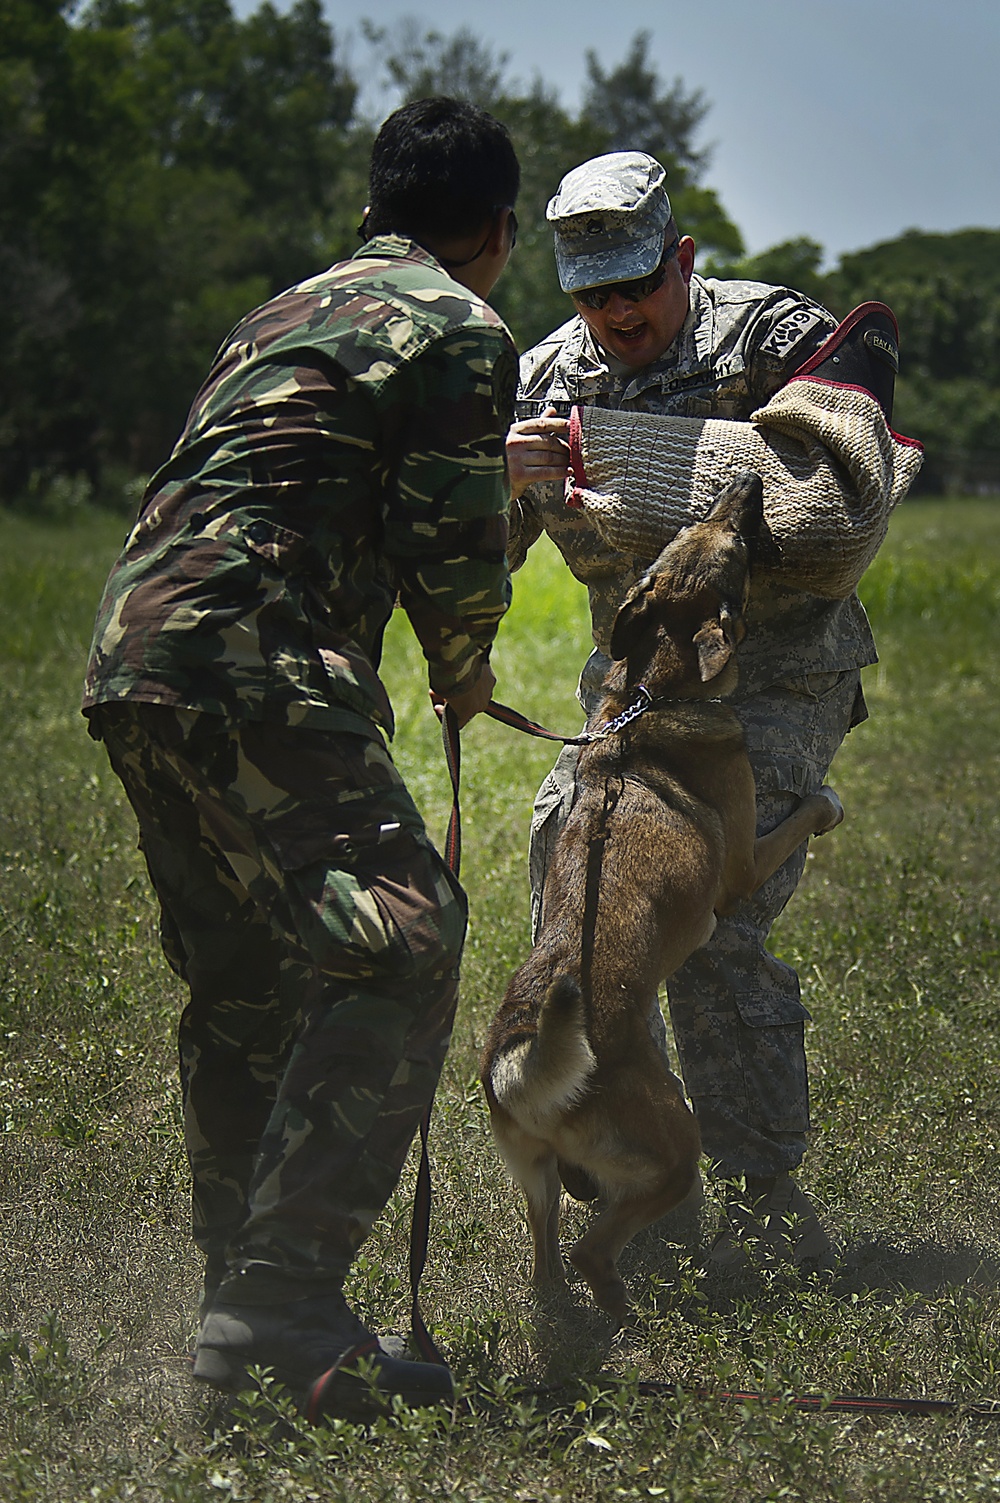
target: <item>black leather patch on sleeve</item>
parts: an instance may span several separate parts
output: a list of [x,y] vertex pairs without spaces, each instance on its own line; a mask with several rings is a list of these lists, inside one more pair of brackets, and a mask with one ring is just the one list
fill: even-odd
[[812,333],[821,331],[824,335],[830,332],[834,326],[833,322],[818,309],[802,307],[786,315],[770,331],[760,345],[758,353],[777,363],[784,365],[792,351],[796,351],[805,338]]

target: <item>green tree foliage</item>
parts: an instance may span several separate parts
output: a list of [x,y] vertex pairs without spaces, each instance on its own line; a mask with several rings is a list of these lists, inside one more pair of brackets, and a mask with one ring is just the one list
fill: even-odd
[[703,257],[740,257],[744,246],[738,229],[728,218],[714,190],[704,186],[701,181],[710,163],[710,151],[695,149],[694,138],[710,108],[701,90],[687,91],[681,77],[664,89],[658,72],[649,59],[650,33],[642,30],[635,35],[622,62],[605,70],[592,49],[586,55],[587,77],[582,116],[604,140],[603,150],[642,150],[654,156],[667,168],[671,205],[681,230],[694,238]]
[[924,442],[927,456],[921,480],[924,489],[955,490],[1000,489],[1000,230],[970,229],[947,235],[910,231],[899,238],[844,257],[827,279],[827,300],[834,311],[842,314],[871,297],[888,303],[896,315],[901,330],[901,374],[894,420],[899,428]]
[[128,66],[145,102],[147,145],[161,171],[213,172],[240,183],[248,220],[255,226],[250,247],[258,274],[284,284],[315,269],[316,255],[325,249],[328,220],[336,201],[336,185],[345,153],[345,130],[352,118],[357,90],[351,78],[336,64],[332,32],[322,16],[320,0],[298,0],[285,15],[267,3],[242,23],[234,18],[228,0],[95,0],[83,20],[88,29],[115,32],[127,39]]
[[899,385],[898,423],[929,443],[928,478],[976,485],[1000,470],[1000,232],[970,230],[955,236],[911,234],[849,257],[833,272],[821,272],[822,247],[803,237],[746,258],[740,234],[706,180],[710,157],[696,142],[709,105],[699,90],[662,80],[650,58],[650,34],[638,31],[617,63],[588,54],[581,108],[569,111],[539,74],[526,84],[510,77],[507,59],[465,27],[450,36],[406,22],[392,30],[369,25],[363,35],[382,76],[380,108],[368,116],[318,0],[262,5],[243,20],[222,0],[3,0],[0,10],[0,270],[7,294],[0,309],[0,504],[41,489],[51,477],[82,477],[84,486],[148,470],[164,458],[218,342],[250,306],[352,251],[365,198],[368,151],[380,118],[403,100],[443,92],[483,104],[510,126],[523,167],[518,249],[494,297],[523,348],[565,320],[572,309],[557,283],[545,207],[562,174],[594,154],[629,147],[648,150],[665,163],[677,222],[699,243],[702,265],[730,274],[795,285],[842,313],[869,296],[889,301],[903,328],[904,373]]
[[53,468],[87,469],[95,463],[100,419],[87,397],[88,384],[101,380],[104,337],[114,313],[106,307],[106,293],[113,273],[120,207],[127,203],[135,183],[131,144],[142,125],[139,104],[122,64],[122,50],[114,34],[82,32],[70,27],[62,0],[11,0],[0,30],[0,265],[6,292],[0,315],[0,441],[8,483],[18,488],[46,455]]
[[587,79],[582,114],[606,134],[607,150],[642,150],[656,157],[682,182],[697,181],[709,163],[709,152],[696,150],[692,140],[710,108],[700,89],[687,93],[682,79],[676,77],[669,90],[663,91],[658,72],[649,60],[650,32],[638,31],[621,63],[605,71],[593,49],[586,52]]
[[798,237],[770,248],[755,256],[741,256],[736,259],[719,259],[718,274],[723,276],[789,287],[821,300],[826,296],[826,280],[820,270],[824,252],[822,245],[808,237]]
[[891,303],[906,331],[907,370],[949,381],[970,376],[1000,387],[1000,231],[967,230],[948,235],[910,232],[898,239],[845,257],[829,279],[830,297],[842,308],[876,296]]
[[397,94],[400,103],[441,94],[464,99],[496,113],[498,99],[506,97],[505,78],[509,54],[497,53],[470,30],[464,27],[449,37],[435,30],[423,33],[413,19],[405,19],[393,29],[362,22],[363,35],[380,56],[388,87]]
[[0,265],[13,292],[0,316],[0,486],[7,498],[23,490],[33,476],[80,471],[96,482],[110,462],[134,471],[154,465],[167,451],[214,347],[237,318],[275,289],[312,272],[348,239],[337,180],[345,176],[356,88],[335,62],[333,39],[317,0],[299,0],[285,16],[266,4],[245,22],[235,20],[227,0],[97,0],[76,19],[66,0],[12,0],[0,34]]

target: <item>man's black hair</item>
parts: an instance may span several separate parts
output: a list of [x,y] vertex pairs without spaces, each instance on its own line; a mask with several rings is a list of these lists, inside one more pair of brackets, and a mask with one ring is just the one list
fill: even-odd
[[465,101],[434,96],[409,103],[389,116],[378,133],[371,156],[369,210],[364,227],[365,237],[392,232],[420,240],[423,236],[440,239],[458,238],[475,234],[504,206],[514,207],[520,183],[520,168],[507,128],[483,109]]

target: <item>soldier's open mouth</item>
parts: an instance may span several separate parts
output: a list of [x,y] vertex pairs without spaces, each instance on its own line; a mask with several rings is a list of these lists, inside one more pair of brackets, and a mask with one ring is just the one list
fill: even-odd
[[644,321],[640,324],[626,328],[621,328],[613,327],[610,331],[618,338],[628,341],[632,341],[641,338],[647,326]]

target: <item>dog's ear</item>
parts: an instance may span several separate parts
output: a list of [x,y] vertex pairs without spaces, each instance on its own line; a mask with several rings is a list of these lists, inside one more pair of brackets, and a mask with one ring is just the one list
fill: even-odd
[[712,617],[702,625],[693,640],[698,650],[699,674],[702,682],[708,683],[720,674],[730,661],[738,644],[739,616],[730,605],[723,603],[718,618]]
[[618,611],[611,634],[610,655],[615,661],[627,658],[645,623],[645,619],[652,601],[656,578],[655,570],[649,570],[627,593]]

